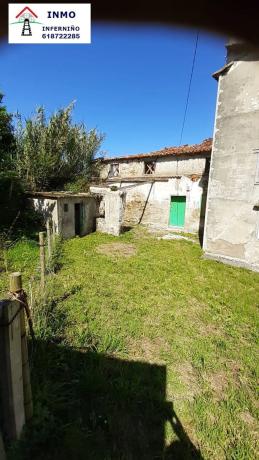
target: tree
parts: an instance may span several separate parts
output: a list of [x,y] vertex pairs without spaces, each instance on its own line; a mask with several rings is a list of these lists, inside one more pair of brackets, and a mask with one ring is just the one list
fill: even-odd
[[100,148],[104,135],[100,133],[95,129],[87,130],[83,124],[73,124],[71,115],[74,104],[72,103],[67,107],[61,109],[47,120],[44,108],[39,106],[34,116],[26,121],[23,127],[21,118],[17,126],[16,138],[17,144],[17,170],[20,176],[23,177],[28,187],[32,190],[49,190],[64,187],[66,183],[75,181],[83,178],[87,181],[94,174],[98,164],[95,160],[96,155]]
[[16,145],[14,135],[14,129],[12,123],[12,114],[8,113],[5,106],[2,103],[4,95],[0,93],[0,171],[13,169],[13,159],[15,155]]

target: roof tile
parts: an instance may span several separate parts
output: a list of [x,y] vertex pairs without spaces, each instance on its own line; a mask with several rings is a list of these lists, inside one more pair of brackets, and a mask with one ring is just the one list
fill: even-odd
[[204,140],[199,144],[188,145],[188,144],[183,145],[176,147],[166,147],[163,149],[155,151],[149,153],[137,154],[122,156],[107,158],[105,158],[101,161],[107,162],[121,160],[130,160],[146,158],[153,157],[153,158],[169,156],[173,155],[174,156],[188,155],[207,154],[211,154],[212,144],[212,137]]

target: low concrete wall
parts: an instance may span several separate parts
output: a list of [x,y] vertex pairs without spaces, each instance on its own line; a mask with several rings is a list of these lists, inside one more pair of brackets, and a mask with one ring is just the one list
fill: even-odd
[[104,209],[104,217],[97,217],[96,222],[96,230],[105,233],[111,234],[117,236],[121,234],[123,226],[124,219],[124,215],[126,199],[126,193],[123,191],[112,191],[108,188],[95,187],[91,187],[91,192],[103,197]]
[[125,203],[125,198],[126,196],[125,192],[111,191],[106,193],[104,198],[105,206],[105,222],[106,232],[117,236],[121,234],[124,217]]

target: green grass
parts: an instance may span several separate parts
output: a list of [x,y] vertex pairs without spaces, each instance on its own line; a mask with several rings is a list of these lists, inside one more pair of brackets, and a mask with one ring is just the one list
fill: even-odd
[[[50,278],[50,297],[68,292],[67,297],[60,302],[47,300],[44,307],[48,321],[37,328],[37,341],[34,347],[32,372],[35,416],[25,433],[22,441],[12,448],[9,455],[11,459],[145,459],[196,458],[210,460],[233,459],[256,459],[256,441],[258,437],[256,390],[258,367],[258,334],[259,274],[202,259],[202,251],[198,245],[184,240],[159,241],[140,227],[117,238],[97,233],[65,242],[62,269]],[[11,270],[23,270],[26,288],[32,271],[37,273],[37,246],[33,243],[20,243],[8,254]],[[130,257],[121,257],[119,248],[113,255],[97,252],[98,246],[111,243],[134,244],[135,250]],[[0,288],[6,288],[6,275],[1,273]],[[44,328],[49,332],[44,335]]]
[[26,282],[26,286],[28,286],[28,280],[32,277],[39,278],[40,271],[39,266],[38,246],[37,242],[33,240],[21,239],[18,243],[13,243],[9,250],[5,253],[0,251],[0,295],[4,297],[9,288],[9,280],[8,276],[10,272],[17,271],[22,272],[23,278]]

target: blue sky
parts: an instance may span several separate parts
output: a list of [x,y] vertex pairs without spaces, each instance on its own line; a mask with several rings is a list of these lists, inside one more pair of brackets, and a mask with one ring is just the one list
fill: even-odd
[[[158,26],[125,25],[94,23],[92,27],[92,45],[9,45],[2,43],[0,47],[0,60],[1,68],[0,89],[5,95],[5,103],[10,112],[20,111],[24,117],[30,116],[36,106],[44,105],[49,113],[76,100],[73,118],[78,122],[84,122],[89,128],[96,127],[107,135],[102,147],[108,156],[147,152],[169,146],[178,145],[179,141],[195,42],[196,31]],[[199,40],[186,122],[182,140],[183,144],[199,142],[205,138],[212,136],[214,119],[217,85],[211,74],[225,63],[225,39],[201,32]]]

